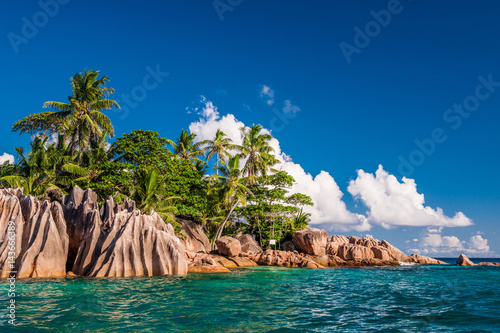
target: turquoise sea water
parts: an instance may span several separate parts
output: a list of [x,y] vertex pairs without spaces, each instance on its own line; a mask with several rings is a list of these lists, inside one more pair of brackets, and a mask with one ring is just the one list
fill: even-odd
[[230,274],[201,275],[193,274],[182,277],[163,277],[107,279],[79,278],[17,281],[16,288],[19,293],[16,297],[18,326],[14,328],[6,323],[4,310],[8,303],[6,281],[0,283],[2,311],[0,331],[7,332],[358,332],[370,331],[391,332],[500,332],[500,267],[414,266],[380,268],[348,268],[317,270],[264,267],[238,270]]

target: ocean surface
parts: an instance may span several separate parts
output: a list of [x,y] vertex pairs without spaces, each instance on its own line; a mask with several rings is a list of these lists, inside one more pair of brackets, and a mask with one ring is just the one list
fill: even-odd
[[[335,268],[322,270],[292,269],[271,267],[243,268],[229,274],[192,274],[183,277],[119,278],[108,279],[76,278],[41,280],[18,280],[16,284],[16,306],[17,326],[13,327],[6,322],[7,293],[8,285],[4,280],[0,284],[1,313],[0,332],[275,332],[500,332],[500,267],[465,267],[441,266],[414,266],[375,268]],[[486,259],[493,262],[499,259]]]

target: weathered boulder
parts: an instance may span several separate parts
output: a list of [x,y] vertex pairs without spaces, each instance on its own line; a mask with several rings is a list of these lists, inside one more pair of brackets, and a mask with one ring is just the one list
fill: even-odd
[[171,225],[166,223],[155,213],[148,215],[141,214],[135,207],[135,203],[126,198],[121,204],[117,204],[110,196],[99,213],[95,193],[90,190],[84,192],[76,186],[72,193],[64,198],[63,205],[70,238],[70,247],[79,245],[74,259],[68,254],[68,265],[72,266],[71,271],[77,275],[103,277],[149,276],[173,274],[182,275],[187,273],[187,266],[183,246],[175,235]]
[[338,235],[334,235],[327,238],[326,253],[326,254],[330,255],[334,255],[337,256],[338,254],[338,249],[341,245],[349,243],[349,239],[347,237]]
[[255,240],[252,235],[248,234],[243,234],[237,238],[241,245],[241,252],[248,253],[259,253],[263,251],[261,247],[259,245]]
[[500,266],[500,263],[484,262],[481,262],[475,265],[479,266]]
[[462,266],[475,266],[475,265],[466,255],[462,254],[458,257],[456,264]]
[[374,259],[375,258],[383,260],[391,260],[393,259],[391,255],[390,256],[389,251],[386,247],[380,246],[372,246],[371,249],[374,255]]
[[[70,194],[65,196],[62,201],[62,207],[67,228],[67,233],[69,237],[69,246],[66,267],[67,271],[71,271],[80,246],[87,231],[96,224],[101,225],[101,219],[97,199],[97,195],[92,190],[88,189],[84,191],[79,187],[75,186]],[[111,212],[106,212],[107,216],[111,214]]]
[[137,211],[131,213],[124,211],[116,214],[109,223],[109,228],[104,229],[102,225],[96,224],[85,233],[84,239],[79,249],[72,271],[77,274],[84,276],[107,277],[150,276],[154,276],[171,274],[182,275],[187,273],[187,264],[182,245],[174,233],[172,226],[165,224],[161,218],[155,213],[151,215],[144,215]]
[[241,244],[239,240],[235,238],[227,236],[224,236],[215,241],[218,249],[219,254],[221,254],[230,257],[238,256],[241,252],[242,251],[241,246]]
[[381,242],[372,238],[366,237],[364,238],[362,238],[360,243],[358,244],[369,248],[375,247],[373,246],[378,246],[382,243]]
[[326,254],[326,250],[327,238],[328,236],[326,231],[322,229],[312,228],[307,228],[293,233],[293,242],[297,251],[308,254],[313,255],[322,256]]
[[269,266],[292,267],[315,268],[324,268],[324,267],[308,257],[295,251],[291,252],[276,250],[267,250],[262,253],[250,256],[248,257],[260,265]]
[[180,240],[184,247],[185,251],[196,252],[210,252],[211,248],[210,242],[207,236],[204,231],[202,226],[191,221],[177,218],[176,220],[180,223],[182,232],[186,238],[181,238]]
[[349,239],[349,243],[356,245],[360,245],[362,243],[362,239],[359,237],[353,236],[349,236],[348,239]]
[[61,206],[58,202],[41,201],[33,197],[22,195],[22,189],[0,189],[0,266],[2,279],[8,277],[10,271],[17,271],[16,278],[39,278],[62,277],[66,275],[66,259],[68,251],[68,238]]
[[361,260],[374,258],[374,255],[371,249],[360,245],[356,245],[352,243],[342,244],[344,245],[339,246],[338,251],[338,255],[341,259],[346,260]]
[[339,266],[339,262],[340,262],[344,261],[340,259],[340,258],[333,255],[316,256],[306,255],[305,257],[313,261],[322,266],[327,267],[337,267]]
[[295,246],[292,241],[287,241],[283,243],[282,246],[283,251],[288,251],[292,252],[296,250]]
[[230,270],[218,264],[213,258],[209,256],[205,256],[196,261],[189,265],[188,270],[189,273],[226,273],[231,272]]
[[327,241],[328,243],[333,242],[341,244],[348,243],[349,243],[349,238],[345,237],[347,236],[338,235],[328,236]]
[[238,267],[253,267],[258,266],[256,262],[246,257],[232,257],[228,259],[234,262],[237,266]]
[[417,254],[414,254],[410,255],[410,257],[413,262],[420,264],[439,264],[444,265],[442,264],[447,264],[446,262],[442,261],[436,259],[421,255]]
[[388,250],[389,254],[393,260],[395,260],[403,262],[412,262],[411,258],[385,240],[381,241],[381,246],[385,247]]

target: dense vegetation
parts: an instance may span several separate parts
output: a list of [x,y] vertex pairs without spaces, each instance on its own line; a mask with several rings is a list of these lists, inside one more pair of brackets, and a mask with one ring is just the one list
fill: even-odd
[[186,218],[203,225],[212,242],[223,235],[232,235],[241,232],[255,234],[262,247],[269,246],[269,239],[276,239],[278,244],[291,238],[291,233],[308,225],[310,216],[302,211],[302,207],[312,204],[311,199],[303,194],[288,194],[295,179],[285,172],[272,169],[279,163],[270,144],[271,135],[263,133],[261,125],[241,129],[243,145],[237,145],[219,128],[213,140],[197,141],[196,134],[183,130],[175,141],[160,137],[155,131],[136,130],[115,139],[111,144],[108,140],[114,137],[114,129],[110,120],[103,112],[119,106],[117,102],[108,98],[115,91],[105,85],[109,80],[105,75],[99,79],[99,71],[88,70],[74,76],[71,81],[72,95],[68,97],[68,103],[49,101],[44,103],[43,107],[53,110],[30,115],[14,123],[12,131],[31,134],[29,152],[21,147],[15,149],[18,155],[14,165],[7,162],[0,166],[0,187],[23,187],[23,192],[43,199],[58,200],[76,185],[84,189],[91,188],[97,193],[101,202],[113,195],[118,202],[126,196],[135,200],[139,209],[145,213],[157,212],[165,221],[173,224],[180,234],[180,227],[174,216]]

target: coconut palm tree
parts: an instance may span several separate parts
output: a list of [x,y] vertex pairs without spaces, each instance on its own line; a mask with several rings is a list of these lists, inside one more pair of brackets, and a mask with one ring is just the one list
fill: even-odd
[[173,199],[174,201],[178,197],[165,197],[164,192],[165,176],[160,176],[158,169],[154,167],[150,167],[146,168],[140,169],[135,172],[135,181],[132,187],[132,193],[131,197],[136,203],[138,207],[143,213],[150,214],[154,211],[166,222],[171,222],[175,226],[177,223],[174,218],[174,214],[177,214],[177,209],[172,204]]
[[69,103],[65,103],[52,101],[48,101],[43,104],[43,108],[51,108],[57,111],[48,116],[64,120],[64,124],[63,129],[65,138],[69,143],[73,152],[79,149],[80,151],[88,149],[94,142],[99,142],[101,138],[107,136],[114,137],[114,130],[109,118],[100,111],[116,108],[120,108],[117,102],[106,97],[114,92],[114,88],[104,86],[109,79],[106,75],[98,80],[99,71],[86,70],[82,73],[75,74],[71,80],[72,90],[72,96],[68,97]]
[[228,212],[225,218],[218,228],[214,237],[212,245],[214,247],[216,240],[220,238],[227,222],[229,218],[238,204],[246,204],[246,199],[248,195],[253,195],[246,185],[248,179],[246,177],[242,177],[242,171],[240,168],[240,155],[236,155],[229,158],[228,163],[218,168],[220,172],[220,175],[215,175],[211,176],[212,187],[209,191],[210,194],[215,191],[219,196],[221,203],[224,205]]
[[216,160],[216,164],[215,168],[217,176],[219,171],[219,164],[223,166],[225,158],[230,156],[228,150],[237,149],[237,145],[232,144],[232,140],[223,132],[219,129],[217,129],[214,140],[205,140],[200,143],[206,146],[203,150],[208,153],[206,156],[207,162],[215,155]]
[[30,144],[32,150],[28,153],[25,153],[23,147],[15,148],[20,158],[16,168],[15,174],[6,175],[0,179],[4,181],[10,186],[16,188],[23,188],[23,194],[30,194],[36,196],[41,196],[50,188],[60,188],[55,185],[56,181],[55,163],[57,159],[55,152],[55,144],[47,145],[48,138],[41,139],[40,137],[36,137]]
[[178,139],[174,142],[168,139],[168,143],[173,147],[174,153],[178,155],[181,160],[190,160],[204,162],[197,157],[199,156],[204,156],[203,151],[199,148],[202,146],[202,142],[195,143],[194,141],[196,137],[196,133],[191,133],[187,130],[182,129],[181,134]]
[[256,176],[260,174],[265,176],[267,174],[268,168],[278,163],[277,159],[272,154],[274,150],[269,143],[273,137],[269,134],[264,133],[260,133],[263,128],[260,124],[257,125],[253,124],[250,128],[242,127],[240,129],[243,142],[242,146],[238,148],[241,157],[248,158],[243,168],[243,173],[247,175],[250,184],[255,184],[256,180]]

